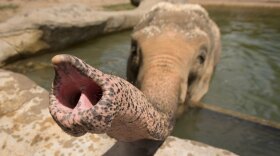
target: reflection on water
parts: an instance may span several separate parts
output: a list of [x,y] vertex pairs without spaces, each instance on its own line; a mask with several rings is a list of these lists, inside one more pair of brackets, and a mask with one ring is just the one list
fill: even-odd
[[[280,10],[263,12],[258,9],[259,13],[241,10],[236,10],[226,9],[226,11],[217,11],[210,10],[210,13],[221,29],[223,50],[220,63],[217,68],[209,91],[204,100],[207,103],[215,104],[232,110],[262,117],[280,122],[280,82],[280,19]],[[221,115],[209,111],[201,110],[202,111],[192,110],[179,120],[174,131],[174,135],[184,138],[188,138],[204,142],[219,147],[228,149],[243,155],[276,155],[280,153],[280,135],[278,130],[260,126]],[[129,54],[130,42],[130,32],[123,32],[99,38],[69,49],[64,51],[83,59],[91,65],[105,72],[125,77],[126,69],[126,62]],[[20,61],[10,65],[7,68],[23,73],[45,88],[50,89],[53,76],[53,70],[50,63],[51,57],[61,52],[57,52],[43,55]]]

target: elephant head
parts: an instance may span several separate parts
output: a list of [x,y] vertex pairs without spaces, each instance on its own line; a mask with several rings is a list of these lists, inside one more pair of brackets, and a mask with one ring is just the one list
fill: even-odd
[[131,51],[127,66],[127,75],[128,81],[136,85],[158,109],[164,112],[170,112],[170,110],[177,110],[177,115],[182,113],[185,108],[186,104],[194,104],[199,101],[208,90],[209,85],[215,66],[219,60],[220,50],[220,33],[218,28],[214,22],[210,19],[207,11],[198,5],[187,4],[183,5],[176,5],[169,3],[159,3],[148,12],[134,29],[132,36]]

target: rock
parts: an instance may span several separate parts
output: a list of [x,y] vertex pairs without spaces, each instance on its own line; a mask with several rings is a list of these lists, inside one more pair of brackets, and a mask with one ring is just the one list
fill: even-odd
[[63,154],[84,155],[101,155],[116,142],[114,140],[105,135],[101,135],[89,134],[78,138],[72,137],[63,132],[55,123],[49,114],[48,107],[49,102],[48,97],[48,92],[24,76],[22,75],[2,70],[0,70],[0,105],[1,109],[0,124],[0,156],[13,155],[59,155]]
[[0,57],[0,66],[4,64],[4,63],[8,58],[12,58],[13,56],[17,56],[18,54],[14,47],[8,43],[2,40],[0,40],[0,52],[1,50]]
[[9,72],[6,72],[0,69],[0,97],[0,117],[4,116],[7,114],[14,112],[24,105],[26,102],[31,100],[36,96],[38,96],[36,92],[33,91],[35,91],[37,87],[34,83],[24,76],[23,75]]
[[61,50],[72,45],[107,33],[130,29],[137,24],[141,16],[155,4],[162,1],[170,1],[179,2],[179,0],[144,0],[137,9],[126,11],[109,12],[101,11],[96,11],[89,7],[82,4],[71,3],[63,4],[48,8],[42,8],[19,14],[7,20],[3,23],[0,23],[0,48],[1,52],[0,57],[0,66],[2,66],[13,60],[17,59],[23,56],[27,56],[56,50]]
[[184,155],[189,156],[233,156],[237,154],[235,154],[226,150],[220,149],[210,146],[206,144],[195,141],[177,138],[172,136],[169,136],[165,141],[163,144],[156,153],[155,156],[180,156]]
[[0,50],[4,52],[0,54],[0,66],[5,64],[6,62],[21,56],[31,55],[37,53],[55,50],[59,50],[69,46],[95,37],[99,35],[131,28],[137,23],[143,11],[136,11],[105,12],[92,10],[91,8],[81,4],[66,4],[64,5],[59,5],[54,7],[34,10],[30,12],[20,14],[8,20],[4,23],[0,23]]
[[5,35],[0,38],[0,49],[3,49],[4,53],[0,56],[0,64],[1,66],[1,62],[5,61],[7,58],[14,59],[20,56],[20,55],[24,55],[25,53],[29,54],[33,54],[43,49],[49,48],[48,44],[47,44],[41,40],[42,35],[43,35],[42,31],[34,29],[29,29],[29,30],[13,32],[5,36]]
[[[126,155],[126,151],[120,148],[121,147],[112,148],[116,143],[116,141],[103,134],[87,134],[81,137],[72,137],[63,132],[55,123],[51,117],[48,110],[49,99],[48,98],[48,92],[34,83],[34,82],[22,75],[0,69],[0,139],[0,156],[13,155],[67,155],[102,155],[111,149],[112,154]],[[172,155],[182,155],[182,153],[197,155],[221,155],[234,154],[227,151],[219,149],[200,143],[192,141],[180,139],[173,137],[169,137],[166,141],[156,153],[157,156]]]

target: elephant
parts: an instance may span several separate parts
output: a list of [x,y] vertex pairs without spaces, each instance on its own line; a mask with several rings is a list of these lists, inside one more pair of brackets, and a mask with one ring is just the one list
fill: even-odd
[[176,110],[176,116],[180,116],[188,106],[194,106],[200,101],[203,96],[208,90],[211,78],[214,70],[219,60],[221,48],[219,27],[209,18],[207,11],[198,5],[183,4],[159,3],[147,13],[133,30],[131,45],[131,50],[127,65],[127,80],[133,84],[145,94],[150,102],[154,104],[158,109],[164,112]]
[[176,5],[169,3],[159,3],[150,10],[141,20],[134,30],[132,36],[131,54],[128,60],[127,71],[127,81],[116,76],[104,73],[93,67],[76,57],[64,54],[53,57],[52,61],[55,71],[55,77],[50,95],[50,102],[49,109],[53,118],[62,129],[67,133],[74,136],[80,136],[86,133],[106,133],[119,141],[127,142],[131,142],[145,139],[159,141],[165,140],[170,134],[174,126],[174,122],[177,114],[181,114],[187,104],[194,103],[200,100],[207,91],[214,67],[217,64],[220,52],[220,37],[219,30],[215,23],[210,19],[206,11],[198,5]]

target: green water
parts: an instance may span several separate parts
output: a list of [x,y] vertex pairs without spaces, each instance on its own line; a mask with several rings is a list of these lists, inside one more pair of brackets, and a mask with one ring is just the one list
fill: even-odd
[[[246,10],[226,9],[222,10],[210,10],[211,17],[216,21],[220,28],[222,33],[222,44],[223,48],[220,63],[216,69],[209,91],[203,100],[204,102],[217,105],[232,110],[280,122],[280,49],[280,10]],[[279,155],[280,151],[280,131],[275,129],[270,128],[243,121],[216,113],[205,110],[191,110],[178,121],[174,131],[174,135],[184,138],[192,139],[204,142],[211,145],[228,149],[242,155]],[[91,65],[105,72],[117,75],[121,77],[125,78],[126,68],[126,62],[129,54],[130,44],[130,31],[114,34],[98,38],[62,51],[50,53],[19,61],[9,65],[7,68],[15,71],[23,73],[45,88],[50,89],[51,83],[53,76],[53,70],[50,63],[50,59],[55,55],[61,53],[66,53],[71,54],[83,59]]]
[[252,10],[232,9],[228,8],[227,11],[221,10],[210,10],[210,13],[219,26],[222,34],[222,49],[223,47],[220,63],[217,68],[209,91],[204,100],[207,103],[215,104],[226,108],[275,121],[280,122],[280,37],[280,9],[276,10]]
[[176,122],[176,126],[172,134],[181,138],[185,138],[195,140],[206,143],[213,146],[225,149],[227,149],[240,155],[249,156],[279,156],[280,150],[280,130],[269,127],[263,126],[253,123],[242,120],[207,110],[192,109]]

